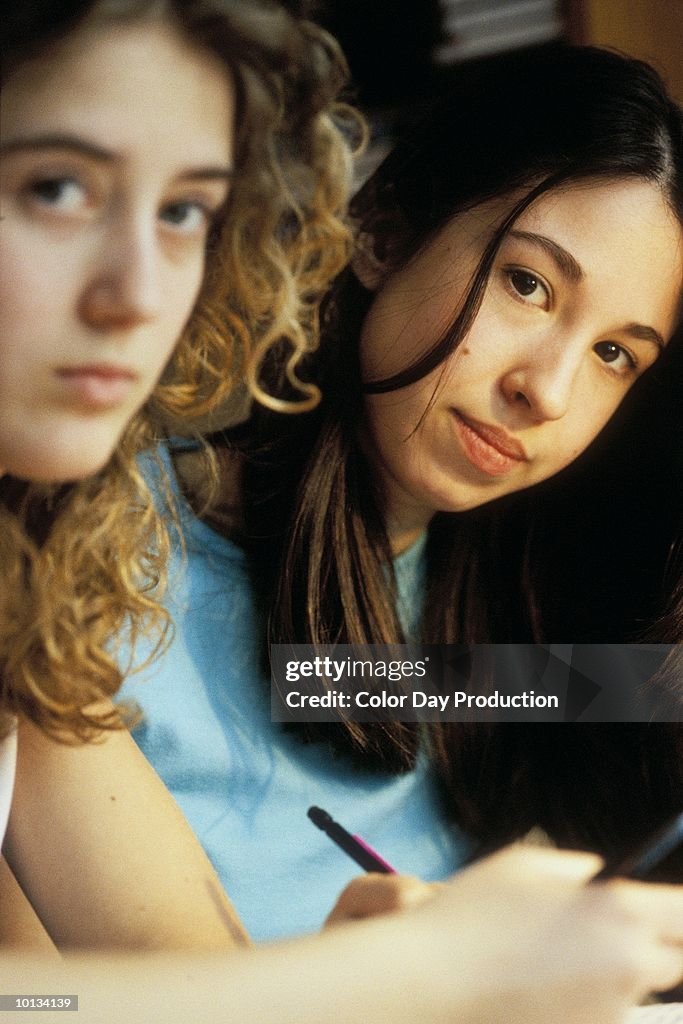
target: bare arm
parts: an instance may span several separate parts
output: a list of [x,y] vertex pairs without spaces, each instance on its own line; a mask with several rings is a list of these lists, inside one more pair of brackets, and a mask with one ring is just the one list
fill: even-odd
[[4,857],[0,854],[0,950],[21,949],[28,952],[58,958],[59,954],[27,899],[19,886]]
[[[231,956],[148,955],[135,958],[70,958],[58,966],[36,962],[4,963],[14,991],[77,992],[88,1024],[147,1024],[151,1019],[177,1024],[323,1024],[370,1019],[374,1024],[493,1024],[624,1024],[628,1008],[652,988],[670,986],[683,972],[683,891],[674,887],[623,884],[586,888],[585,881],[597,866],[593,857],[514,849],[467,870],[415,909],[338,927],[306,940],[256,949]],[[50,1024],[54,1017],[44,1012],[42,1024]]]
[[228,949],[247,942],[247,937],[210,864],[173,799],[126,732],[109,734],[100,742],[74,747],[55,743],[30,724],[20,724],[15,792],[4,850],[9,865],[54,942],[61,947],[146,949]]

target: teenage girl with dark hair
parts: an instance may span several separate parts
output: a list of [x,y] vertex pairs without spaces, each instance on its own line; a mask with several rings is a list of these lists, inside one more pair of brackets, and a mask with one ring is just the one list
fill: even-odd
[[[543,615],[535,595],[545,578],[523,518],[544,489],[521,493],[564,469],[584,451],[655,363],[664,374],[676,324],[682,285],[683,117],[650,67],[605,51],[568,48],[507,57],[495,66],[470,73],[393,152],[352,203],[360,236],[357,255],[328,298],[321,349],[308,360],[301,380],[323,393],[318,409],[304,416],[282,416],[255,405],[247,422],[213,439],[224,474],[222,499],[201,522],[186,508],[187,564],[173,609],[179,632],[170,656],[150,677],[126,687],[145,712],[137,740],[181,804],[249,927],[263,937],[319,920],[325,892],[340,887],[345,870],[305,822],[306,805],[319,802],[369,836],[402,868],[429,878],[540,823],[557,841],[614,852],[629,846],[675,807],[680,767],[674,734],[663,752],[640,745],[622,807],[643,803],[637,829],[617,807],[614,775],[592,811],[589,785],[572,792],[574,775],[600,772],[599,731],[571,732],[589,758],[543,727],[444,727],[425,733],[407,724],[300,727],[304,739],[271,723],[264,660],[266,641],[309,643],[475,642],[543,640]],[[295,407],[301,393],[283,344],[261,362],[257,381],[264,391]],[[176,466],[195,507],[201,502],[194,457],[176,453]],[[291,880],[307,864],[306,896],[292,917]],[[270,903],[264,904],[258,861],[268,858]],[[507,545],[508,525],[515,516],[522,527],[518,545]]]

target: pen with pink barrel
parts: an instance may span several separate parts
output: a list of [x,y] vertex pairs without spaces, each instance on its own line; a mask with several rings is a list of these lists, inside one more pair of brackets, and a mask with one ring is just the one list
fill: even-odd
[[313,806],[308,809],[307,815],[315,825],[327,834],[332,841],[367,872],[395,874],[396,870],[365,842],[360,836],[350,834],[325,811],[319,807]]

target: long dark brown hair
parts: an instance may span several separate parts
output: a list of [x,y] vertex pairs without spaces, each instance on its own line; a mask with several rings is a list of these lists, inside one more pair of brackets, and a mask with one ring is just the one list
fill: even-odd
[[[440,100],[413,134],[401,141],[355,199],[352,208],[361,239],[392,269],[406,265],[452,217],[494,198],[511,196],[511,210],[492,233],[455,319],[429,351],[389,379],[361,384],[357,339],[372,298],[349,270],[339,279],[327,303],[322,349],[308,363],[308,373],[324,394],[319,408],[305,417],[278,417],[257,408],[244,428],[221,440],[245,453],[243,479],[244,539],[270,620],[270,642],[327,643],[389,643],[402,641],[382,497],[363,446],[364,392],[395,391],[424,377],[455,350],[475,319],[499,245],[516,219],[537,197],[577,181],[640,178],[658,186],[679,221],[683,221],[683,118],[654,71],[643,63],[598,49],[562,47],[503,58],[492,67],[473,68]],[[489,727],[456,724],[434,728],[430,743],[453,816],[488,850],[540,824],[561,844],[595,847],[612,854],[661,817],[683,792],[680,730],[659,731],[656,759],[641,727],[613,726],[557,730],[545,726]],[[557,580],[548,576],[542,543],[544,495],[552,483],[463,514],[436,514],[428,530],[427,587],[421,640],[437,643],[527,642],[547,639],[540,595]],[[374,724],[304,727],[309,738],[325,737],[337,748],[350,749],[363,763],[399,772],[413,766],[422,738],[415,726]],[[265,385],[286,390],[277,351],[263,367]]]

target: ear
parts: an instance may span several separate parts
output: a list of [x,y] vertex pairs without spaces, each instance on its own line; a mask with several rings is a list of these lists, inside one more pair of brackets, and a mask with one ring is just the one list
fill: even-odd
[[376,251],[377,247],[375,237],[367,233],[362,233],[357,237],[356,250],[351,261],[351,268],[359,282],[369,291],[375,291],[382,285],[389,272],[389,260],[380,258]]

